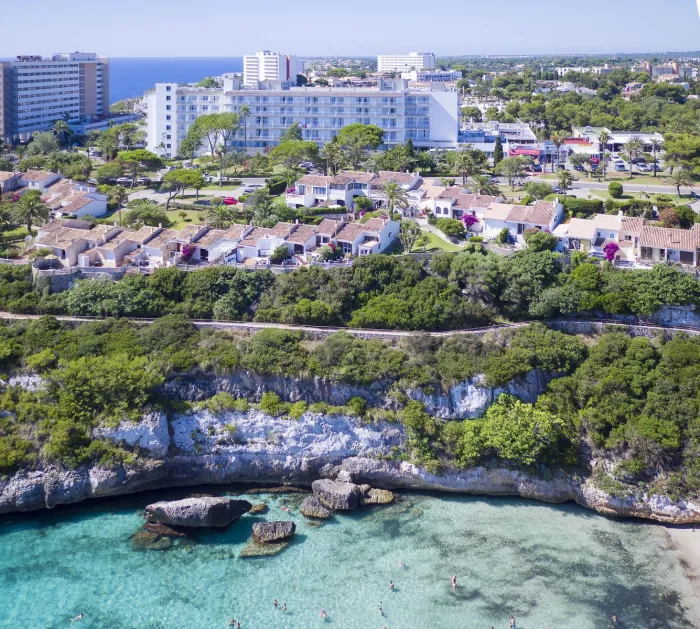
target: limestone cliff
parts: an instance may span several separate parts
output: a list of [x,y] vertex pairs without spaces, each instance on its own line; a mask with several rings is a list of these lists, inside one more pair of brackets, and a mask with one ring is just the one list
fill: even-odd
[[137,424],[123,424],[113,429],[100,428],[95,435],[148,450],[151,456],[133,468],[110,470],[95,467],[66,470],[51,468],[20,472],[8,479],[0,479],[0,513],[30,510],[157,487],[239,482],[308,484],[321,477],[335,477],[342,471],[344,476],[379,487],[446,491],[478,494],[520,496],[555,503],[571,501],[605,514],[637,517],[672,523],[700,522],[700,503],[682,501],[674,502],[663,496],[652,496],[639,492],[624,498],[615,498],[596,488],[589,479],[561,473],[545,479],[517,470],[500,467],[478,467],[466,470],[447,470],[439,475],[431,474],[419,466],[395,460],[394,453],[405,441],[403,426],[388,423],[366,424],[344,415],[323,416],[307,412],[299,421],[269,417],[257,411],[214,415],[206,411],[176,415],[169,421],[163,413],[150,413]]

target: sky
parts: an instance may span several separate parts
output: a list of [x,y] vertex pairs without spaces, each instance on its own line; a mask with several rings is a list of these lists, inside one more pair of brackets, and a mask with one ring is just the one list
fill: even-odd
[[474,54],[541,54],[687,51],[700,49],[700,0],[429,0],[354,0],[348,2],[325,0],[118,0],[0,0],[0,14],[6,25],[0,28],[0,59],[23,54],[46,54],[79,50],[114,57],[237,57],[264,49],[302,56],[371,56],[382,53],[433,52],[439,56]]

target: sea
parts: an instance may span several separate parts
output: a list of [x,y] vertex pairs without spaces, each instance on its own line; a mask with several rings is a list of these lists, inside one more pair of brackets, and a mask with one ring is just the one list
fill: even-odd
[[[691,586],[663,528],[639,522],[608,519],[573,505],[551,505],[516,499],[409,493],[393,505],[340,514],[320,523],[306,520],[298,511],[305,495],[243,495],[241,488],[201,488],[151,492],[89,502],[26,515],[0,516],[0,628],[55,629],[225,629],[234,617],[243,629],[506,629],[512,614],[519,629],[687,629],[700,626],[692,613]],[[142,527],[144,506],[157,500],[178,498],[193,492],[228,494],[268,505],[266,514],[247,514],[225,530],[201,530],[163,550],[135,551],[129,538]],[[293,520],[297,531],[292,543],[277,556],[241,558],[256,521]],[[451,576],[457,577],[457,589],[451,587]],[[69,622],[82,613],[82,621]]]
[[187,83],[196,82],[208,76],[218,76],[225,73],[242,72],[242,57],[220,58],[197,58],[178,57],[168,58],[126,58],[112,57],[110,61],[110,99],[112,103],[128,98],[133,98],[142,96],[146,90],[154,87],[157,82],[168,82]]

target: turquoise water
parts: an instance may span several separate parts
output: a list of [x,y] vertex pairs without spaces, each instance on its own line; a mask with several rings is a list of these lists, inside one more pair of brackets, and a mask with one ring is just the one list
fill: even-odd
[[[153,493],[3,520],[0,526],[0,628],[45,629],[72,626],[82,629],[211,629],[228,627],[228,619],[235,616],[245,629],[280,628],[473,629],[506,628],[511,612],[521,629],[587,629],[611,627],[611,613],[619,615],[618,627],[671,629],[698,626],[682,608],[688,585],[676,556],[664,548],[666,534],[658,527],[606,519],[573,506],[549,506],[526,501],[410,494],[399,504],[337,517],[313,528],[297,512],[302,495],[247,496],[253,502],[266,501],[271,509],[261,516],[247,515],[224,532],[206,533],[170,551],[133,552],[128,538],[142,525],[140,508],[160,497],[182,497],[182,492]],[[239,559],[255,521],[291,518],[297,522],[296,541],[276,557]],[[275,598],[287,604],[287,614],[272,607]],[[71,625],[67,619],[84,612],[84,621]],[[450,576],[458,575],[458,591],[452,592]],[[323,606],[330,615],[324,623],[318,616]],[[396,582],[396,591],[388,591],[389,581]],[[385,617],[377,610],[381,600]]]

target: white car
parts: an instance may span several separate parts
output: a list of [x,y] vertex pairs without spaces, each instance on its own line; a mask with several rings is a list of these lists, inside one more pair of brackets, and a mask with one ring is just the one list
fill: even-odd
[[116,180],[117,184],[122,185],[127,184],[131,184],[131,178],[125,177],[121,177]]

